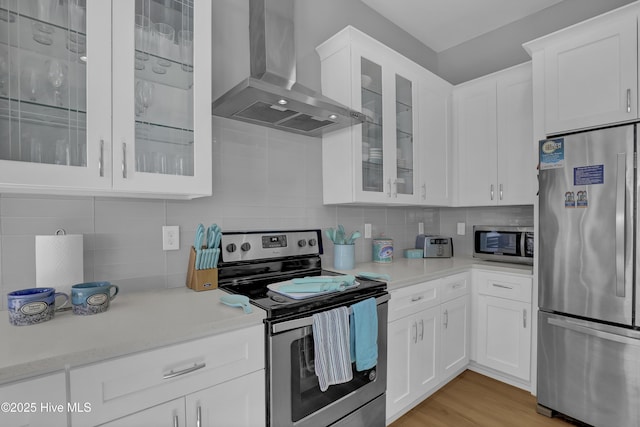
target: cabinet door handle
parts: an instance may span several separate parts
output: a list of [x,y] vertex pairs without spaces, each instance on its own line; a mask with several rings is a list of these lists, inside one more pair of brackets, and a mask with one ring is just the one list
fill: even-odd
[[502,182],[499,186],[499,199],[502,200],[503,200],[503,186]]
[[397,198],[398,194],[397,185],[398,181],[397,180],[398,179],[394,180],[394,197]]
[[100,151],[99,158],[98,166],[99,170],[99,175],[100,177],[104,177],[104,140],[102,139],[100,140],[99,151]]
[[391,179],[388,179],[388,186],[389,190],[388,193],[388,197],[391,198],[391,194],[392,192],[391,188],[392,186]]
[[631,111],[631,89],[627,89],[627,94],[626,92],[627,98],[627,113],[630,113]]
[[523,309],[523,328],[526,328],[527,326],[527,310],[525,309]]
[[444,328],[447,329],[448,327],[448,310],[445,310],[444,315]]
[[490,189],[490,198],[493,202],[494,198],[494,186],[495,185],[491,184]]
[[514,288],[509,286],[496,283],[492,283],[492,286],[495,287],[506,289],[508,289],[512,290]]
[[126,144],[124,141],[122,144],[122,156],[123,154],[122,163],[122,175],[123,179],[127,179],[127,165],[126,148]]
[[201,406],[199,405],[197,406],[196,417],[196,427],[202,427],[202,421]]
[[178,371],[174,371],[172,370],[168,373],[163,375],[163,379],[168,379],[173,378],[190,373],[203,368],[206,366],[206,362],[201,362],[203,363],[195,364],[188,368]]
[[421,327],[420,340],[423,341],[424,335],[424,321],[425,320],[421,319]]
[[178,415],[174,415],[173,420],[173,427],[179,427],[179,420]]
[[414,322],[412,328],[414,332],[414,338],[413,336],[414,343],[417,343],[417,322]]
[[426,200],[426,195],[427,191],[426,190],[426,183],[423,183],[422,188],[422,199],[425,200]]
[[411,302],[416,302],[424,298],[422,297],[424,296],[415,296],[411,298]]

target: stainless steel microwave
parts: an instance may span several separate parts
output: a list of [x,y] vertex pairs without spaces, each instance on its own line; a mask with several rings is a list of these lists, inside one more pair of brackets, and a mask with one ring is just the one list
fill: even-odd
[[528,264],[533,264],[534,248],[534,232],[533,227],[523,226],[473,226],[473,232],[474,248],[473,257],[486,260]]

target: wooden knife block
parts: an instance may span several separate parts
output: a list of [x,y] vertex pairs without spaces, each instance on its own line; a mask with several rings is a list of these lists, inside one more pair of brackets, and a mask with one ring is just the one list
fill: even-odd
[[216,289],[218,288],[218,269],[216,268],[201,270],[196,270],[195,266],[196,256],[196,250],[192,245],[190,253],[186,283],[187,287],[195,291],[200,291]]

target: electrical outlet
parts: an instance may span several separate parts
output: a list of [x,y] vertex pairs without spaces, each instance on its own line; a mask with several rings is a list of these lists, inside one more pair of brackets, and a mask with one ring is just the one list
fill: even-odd
[[423,222],[419,222],[418,225],[418,234],[424,234],[424,224]]
[[168,250],[179,250],[179,226],[162,226],[163,241],[163,250],[167,251]]
[[466,225],[464,222],[460,222],[458,223],[457,224],[457,234],[463,236],[461,235],[465,235],[466,231]]
[[365,239],[369,239],[372,238],[372,228],[371,224],[365,224],[364,227],[364,237]]

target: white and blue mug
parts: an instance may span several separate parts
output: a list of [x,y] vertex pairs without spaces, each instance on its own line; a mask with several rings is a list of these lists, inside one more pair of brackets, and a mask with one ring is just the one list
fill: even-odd
[[71,297],[73,308],[73,313],[79,315],[89,315],[101,313],[107,311],[111,301],[115,298],[119,291],[119,287],[108,282],[103,281],[101,282],[90,282],[73,285],[71,289]]
[[[9,320],[12,325],[20,326],[36,324],[50,320],[54,317],[54,312],[68,304],[70,298],[66,293],[56,292],[54,288],[30,288],[15,291],[7,294]],[[56,307],[55,301],[59,297],[64,297],[64,302]]]

